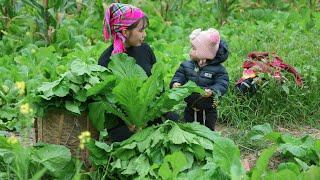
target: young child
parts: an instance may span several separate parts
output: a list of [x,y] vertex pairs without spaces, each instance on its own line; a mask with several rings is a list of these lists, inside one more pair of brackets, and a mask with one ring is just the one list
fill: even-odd
[[228,73],[222,64],[228,57],[228,51],[226,42],[220,40],[220,33],[215,29],[211,28],[205,31],[201,31],[201,29],[197,29],[192,32],[190,36],[190,40],[192,47],[189,53],[191,60],[189,60],[182,62],[179,68],[176,72],[169,86],[175,88],[184,84],[190,80],[194,82],[205,90],[205,95],[201,95],[197,93],[194,93],[185,99],[187,103],[184,113],[184,117],[187,122],[197,121],[211,129],[214,130],[217,117],[217,112],[213,97],[223,95],[227,92],[229,81]]

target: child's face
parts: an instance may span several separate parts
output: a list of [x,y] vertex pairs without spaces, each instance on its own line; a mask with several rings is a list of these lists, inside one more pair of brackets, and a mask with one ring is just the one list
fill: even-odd
[[191,59],[191,60],[198,61],[199,59],[197,56],[197,51],[196,47],[192,44],[190,45],[192,46],[190,50],[189,55]]

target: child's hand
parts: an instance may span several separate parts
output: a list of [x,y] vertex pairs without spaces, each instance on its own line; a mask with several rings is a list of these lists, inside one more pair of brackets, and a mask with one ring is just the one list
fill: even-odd
[[173,88],[180,87],[182,85],[180,83],[176,82],[173,84]]
[[198,60],[198,64],[200,67],[204,67],[202,66],[206,65],[206,59],[200,59],[202,60]]
[[207,97],[209,97],[213,95],[213,91],[210,89],[205,89],[205,94],[202,96]]

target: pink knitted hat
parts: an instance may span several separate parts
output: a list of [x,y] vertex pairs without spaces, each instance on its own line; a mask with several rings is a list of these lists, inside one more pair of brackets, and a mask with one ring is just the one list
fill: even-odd
[[220,35],[218,31],[216,29],[212,28],[211,28],[205,31],[201,31],[201,29],[197,29],[193,31],[189,37],[190,37],[190,41],[191,43],[195,48],[195,50],[191,51],[194,54],[192,55],[198,59],[208,59],[213,60],[216,55],[219,48],[220,39]]

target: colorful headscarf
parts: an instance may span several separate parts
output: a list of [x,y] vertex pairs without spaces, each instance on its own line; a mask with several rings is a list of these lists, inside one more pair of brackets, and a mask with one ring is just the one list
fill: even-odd
[[126,29],[134,23],[138,21],[140,19],[145,16],[143,12],[138,8],[131,5],[118,3],[112,3],[106,11],[104,21],[103,33],[106,41],[113,37],[113,44],[114,50],[113,48],[112,54],[116,54],[121,53],[126,51],[124,44],[126,38],[122,33],[122,31]]

